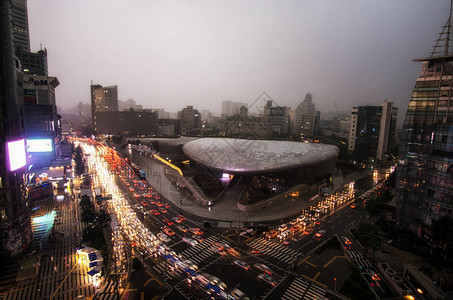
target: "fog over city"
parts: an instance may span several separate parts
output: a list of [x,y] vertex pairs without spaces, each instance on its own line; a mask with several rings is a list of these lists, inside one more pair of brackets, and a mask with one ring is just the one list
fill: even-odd
[[353,105],[377,105],[387,98],[400,108],[400,119],[404,118],[415,78],[420,74],[421,64],[410,59],[428,56],[449,13],[449,1],[245,1],[165,1],[123,0],[95,1],[28,0],[28,12],[32,51],[47,47],[50,75],[57,76],[61,84],[56,91],[58,105],[67,109],[80,102],[90,103],[90,81],[104,85],[118,85],[119,100],[134,99],[145,108],[163,108],[172,113],[188,105],[220,113],[222,100],[229,100],[251,103],[265,90],[277,104],[290,106],[294,109],[303,99],[306,92],[311,92],[317,109],[325,112],[335,110],[334,101],[340,111],[350,111]]

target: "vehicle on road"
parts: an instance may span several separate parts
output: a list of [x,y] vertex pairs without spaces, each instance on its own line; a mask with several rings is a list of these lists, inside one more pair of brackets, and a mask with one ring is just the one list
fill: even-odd
[[351,248],[351,244],[352,244],[350,240],[346,236],[342,236],[341,239],[345,246],[345,249],[349,249]]
[[239,289],[235,288],[229,292],[229,296],[228,299],[232,299],[229,297],[231,296],[233,300],[234,299],[238,300],[241,299],[248,299],[246,295],[241,291]]
[[272,270],[267,266],[261,263],[257,263],[253,265],[255,266],[255,267],[264,272],[270,275],[272,275]]
[[196,240],[201,243],[202,242],[205,240],[200,236],[198,235],[192,235],[192,239]]
[[161,232],[157,233],[157,235],[158,239],[162,241],[163,242],[170,242],[171,240],[167,235]]
[[163,222],[169,226],[173,225],[174,223],[169,219],[163,219]]
[[170,228],[166,228],[162,231],[169,236],[173,236],[174,234],[174,233]]
[[249,270],[250,268],[250,266],[245,262],[241,260],[234,260],[233,263],[242,268],[246,270]]
[[183,221],[178,217],[174,217],[171,219],[177,223],[181,223]]
[[181,225],[176,225],[176,228],[183,232],[187,232],[188,230],[185,226]]
[[191,228],[188,230],[197,235],[202,235],[204,234],[203,231],[202,231],[198,228],[196,227],[192,227],[194,228]]
[[315,235],[316,237],[320,237],[327,232],[325,231],[327,230],[319,230]]
[[196,244],[199,243],[195,240],[187,237],[183,237],[182,240],[192,246],[198,245]]
[[276,286],[277,282],[268,274],[266,273],[264,274],[260,274],[259,273],[258,278],[265,281],[273,286]]

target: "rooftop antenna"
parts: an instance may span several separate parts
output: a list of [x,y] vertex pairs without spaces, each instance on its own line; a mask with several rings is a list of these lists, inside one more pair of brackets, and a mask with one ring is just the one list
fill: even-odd
[[431,57],[444,56],[445,56],[449,55],[450,51],[450,44],[451,24],[452,14],[453,0],[451,0],[449,17],[445,25],[443,26],[435,45],[431,53]]

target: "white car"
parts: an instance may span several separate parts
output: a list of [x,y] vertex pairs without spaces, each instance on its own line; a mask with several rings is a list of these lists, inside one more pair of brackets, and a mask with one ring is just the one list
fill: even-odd
[[183,237],[182,240],[192,246],[198,245],[197,244],[198,242],[193,239],[187,237]]
[[274,286],[278,283],[268,274],[260,274],[259,273],[258,278],[265,281],[273,286]]
[[246,270],[249,270],[250,268],[250,266],[245,262],[241,260],[234,260],[234,262],[233,263],[242,268]]
[[253,265],[255,266],[255,267],[266,273],[270,275],[272,274],[272,270],[267,266],[261,263],[257,263]]
[[161,239],[161,241],[166,243],[171,241],[171,239],[165,234],[161,232],[160,232],[156,234],[158,235],[157,236],[160,241]]

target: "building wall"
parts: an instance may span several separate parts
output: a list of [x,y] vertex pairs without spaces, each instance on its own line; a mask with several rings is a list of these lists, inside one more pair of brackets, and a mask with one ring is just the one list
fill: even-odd
[[29,75],[25,74],[23,77],[24,101],[25,104],[56,105],[55,89],[59,84],[59,80],[55,77],[47,76],[43,76]]
[[302,138],[310,138],[314,136],[319,132],[320,124],[320,112],[315,110],[315,106],[312,102],[312,93],[307,93],[303,102],[300,103],[296,109],[295,114],[295,133]]
[[401,227],[410,229],[417,232],[425,227],[429,227],[434,219],[438,219],[445,215],[453,216],[453,115],[450,110],[453,106],[452,98],[453,74],[452,61],[440,57],[422,60],[422,69],[421,74],[416,80],[414,89],[408,107],[405,120],[401,134],[397,172],[397,214]]
[[94,90],[94,98],[95,112],[99,112],[112,111],[110,112],[118,111],[118,90],[116,84],[115,86],[111,86],[98,88]]
[[396,128],[397,108],[393,108],[393,103],[389,102],[385,102],[380,106],[361,106],[352,108],[349,133],[348,146],[348,150],[356,155],[358,159],[375,158],[381,161],[385,161],[385,155],[395,144]]
[[0,257],[15,256],[21,253],[28,246],[32,239],[30,215],[26,205],[25,196],[25,175],[26,167],[11,172],[7,167],[8,165],[7,142],[25,138],[23,123],[23,117],[20,112],[23,105],[23,97],[21,89],[18,87],[17,74],[20,73],[19,64],[14,58],[13,39],[13,29],[11,26],[11,7],[9,1],[0,1],[0,70],[2,79],[0,82],[0,102],[2,105],[0,112],[0,119],[2,123],[0,127],[0,239]]
[[187,107],[178,112],[178,117],[181,121],[181,134],[184,135],[196,135],[200,134],[201,128],[201,115],[198,110],[193,108],[193,106],[187,106]]
[[111,135],[115,134],[119,134],[135,136],[140,135],[157,135],[159,131],[158,128],[158,123],[157,112],[143,111],[132,111],[112,112],[96,112],[96,127],[95,129],[97,134],[107,134]]
[[398,109],[394,107],[392,102],[383,102],[382,105],[382,112],[378,142],[378,146],[376,156],[377,161],[385,162],[387,160],[386,153],[395,145],[396,125],[397,113]]
[[263,138],[268,138],[270,131],[268,125],[268,121],[266,117],[245,116],[235,115],[237,116],[223,117],[219,122],[219,127],[220,135],[228,137],[241,137],[248,138],[246,137]]
[[[16,52],[19,47],[23,51],[30,51],[29,30],[28,22],[27,1],[25,0],[10,0],[11,6],[11,15],[12,19],[11,20],[13,25],[12,28],[13,46],[16,50]],[[10,26],[7,27],[10,28]]]
[[35,53],[21,50],[16,51],[16,57],[20,60],[21,64],[21,69],[24,74],[36,75],[43,76],[47,76],[48,74],[47,49],[43,50],[40,50]]

